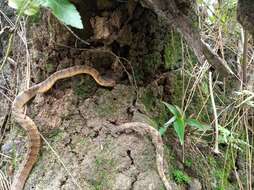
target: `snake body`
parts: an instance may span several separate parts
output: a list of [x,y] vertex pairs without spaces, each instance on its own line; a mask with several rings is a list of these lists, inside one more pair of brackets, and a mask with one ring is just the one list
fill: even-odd
[[[68,78],[80,74],[87,74],[93,77],[94,79],[99,85],[107,87],[112,87],[116,84],[114,80],[106,80],[101,77],[98,71],[93,68],[86,66],[74,66],[69,68],[58,71],[53,74],[48,78],[44,81],[40,83],[33,86],[17,95],[13,103],[12,115],[18,124],[27,132],[29,145],[28,146],[28,150],[24,159],[18,171],[14,177],[13,183],[11,185],[11,190],[23,190],[26,181],[33,167],[37,160],[38,155],[40,150],[41,141],[39,132],[35,124],[31,118],[24,114],[24,107],[27,102],[37,94],[46,92],[53,86],[55,82],[61,79]],[[156,161],[159,174],[167,190],[173,190],[167,179],[164,173],[163,164],[163,143],[159,133],[152,127],[146,124],[137,122],[123,124],[117,127],[117,131],[133,130],[138,133],[146,133],[151,136],[154,145],[156,149]]]

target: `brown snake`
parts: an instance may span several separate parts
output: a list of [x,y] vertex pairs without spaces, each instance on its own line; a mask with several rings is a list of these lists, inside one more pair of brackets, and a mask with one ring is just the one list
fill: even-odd
[[[61,79],[68,78],[80,74],[86,74],[91,75],[94,79],[99,85],[107,87],[111,87],[115,86],[115,80],[104,80],[100,75],[96,69],[86,66],[74,66],[69,68],[56,72],[44,81],[38,84],[33,86],[17,95],[13,103],[12,113],[17,123],[27,132],[29,145],[28,146],[28,150],[24,159],[18,171],[14,177],[13,183],[11,185],[11,190],[22,190],[29,175],[33,167],[37,160],[41,145],[39,132],[35,124],[31,118],[24,114],[24,105],[32,98],[37,94],[46,92],[53,86],[55,82]],[[156,149],[156,160],[158,172],[167,190],[173,190],[164,173],[163,166],[163,143],[160,135],[157,130],[150,126],[146,124],[138,122],[133,122],[131,123],[126,123],[116,127],[116,132],[120,132],[125,131],[132,130],[140,134],[148,134],[151,138],[154,145]]]

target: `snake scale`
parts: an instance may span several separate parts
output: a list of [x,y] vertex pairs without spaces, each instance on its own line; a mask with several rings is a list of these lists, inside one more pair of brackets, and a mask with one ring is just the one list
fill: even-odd
[[[53,74],[48,78],[44,81],[40,83],[33,86],[17,95],[13,103],[12,114],[17,123],[27,132],[28,138],[28,149],[24,159],[18,171],[14,177],[13,183],[11,185],[11,190],[23,190],[24,186],[29,175],[33,167],[37,160],[38,155],[40,150],[41,141],[39,132],[35,124],[32,119],[28,116],[24,114],[24,107],[28,101],[32,99],[36,94],[43,93],[47,91],[53,86],[55,82],[61,79],[68,78],[80,74],[87,74],[93,77],[94,79],[99,85],[107,87],[111,87],[115,86],[115,80],[106,80],[102,78],[97,70],[88,66],[74,66],[69,68],[58,71]],[[127,132],[131,130],[140,134],[146,134],[150,136],[155,147],[156,151],[156,161],[158,172],[167,190],[173,190],[165,175],[163,167],[163,143],[160,135],[157,130],[150,126],[144,123],[136,122],[131,122],[120,125],[116,128],[116,132]]]

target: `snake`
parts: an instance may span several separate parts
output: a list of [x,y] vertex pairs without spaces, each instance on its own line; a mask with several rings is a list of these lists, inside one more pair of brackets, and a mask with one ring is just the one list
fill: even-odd
[[[18,170],[14,176],[13,181],[11,185],[10,190],[23,190],[26,182],[30,174],[32,169],[37,161],[41,145],[41,140],[39,131],[35,123],[29,116],[24,113],[24,106],[34,97],[38,94],[44,93],[51,89],[55,82],[61,79],[69,78],[81,74],[87,74],[91,76],[100,86],[107,87],[114,87],[116,84],[115,80],[111,79],[104,79],[97,70],[89,66],[82,65],[80,66],[73,66],[56,72],[51,75],[45,80],[25,90],[20,92],[15,98],[12,105],[12,114],[16,122],[26,131],[28,138],[28,146],[26,154]],[[141,122],[130,122],[128,123],[122,124],[116,127],[116,132],[127,132],[131,130],[136,132],[140,134],[148,134],[151,138],[156,150],[156,159],[157,169],[160,177],[164,185],[167,190],[173,190],[170,183],[168,181],[164,172],[163,161],[163,142],[161,137],[159,133],[156,129],[149,125]]]

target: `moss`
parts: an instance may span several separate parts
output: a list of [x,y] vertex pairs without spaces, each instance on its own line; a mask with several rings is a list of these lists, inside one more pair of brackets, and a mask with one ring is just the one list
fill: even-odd
[[152,111],[153,106],[156,100],[156,99],[153,95],[153,91],[152,93],[151,89],[147,88],[147,89],[143,95],[142,95],[141,99],[143,103],[147,109],[147,111]]
[[174,105],[178,105],[180,108],[181,102],[182,104],[183,90],[183,83],[182,78],[180,74],[181,73],[173,73],[171,77],[172,83],[173,87],[172,85],[171,97],[171,101],[170,103]]
[[173,171],[172,174],[174,181],[178,184],[186,184],[190,183],[191,179],[186,173],[180,170],[177,169]]
[[99,176],[97,180],[93,184],[95,190],[104,190],[106,187],[106,189],[110,189],[111,185],[112,186],[109,182],[109,178],[107,177],[109,177],[106,171],[101,171],[99,174]]
[[237,189],[238,185],[237,184],[233,184],[229,182],[230,173],[232,172],[233,168],[233,161],[231,158],[225,157],[226,161],[225,161],[221,159],[215,159],[214,157],[210,156],[208,157],[208,161],[210,168],[210,173],[213,179],[214,187],[216,189],[221,189],[230,190]]
[[188,160],[187,158],[184,162],[185,166],[186,166],[190,168],[193,164],[193,160],[190,158]]
[[19,166],[17,163],[18,158],[16,157],[18,156],[17,153],[17,148],[15,144],[14,143],[14,148],[12,150],[12,160],[11,161],[13,168],[14,166],[15,171]]
[[62,130],[58,128],[54,128],[56,129],[53,129],[50,133],[48,137],[49,138],[54,141],[59,141],[63,139],[65,132]]
[[113,114],[117,109],[115,104],[105,103],[106,104],[99,105],[96,110],[99,116],[101,117],[105,117]]
[[144,104],[145,108],[145,112],[150,113],[149,118],[154,122],[150,122],[155,124],[154,127],[158,128],[163,125],[166,121],[167,117],[167,114],[164,106],[158,98],[154,96],[153,91],[150,89],[152,88],[146,88],[142,94],[140,98],[141,98],[141,102]]
[[182,55],[182,51],[181,38],[179,34],[174,32],[172,32],[171,35],[168,35],[167,43],[165,45],[164,50],[164,54],[165,68],[168,69],[175,69],[175,68],[180,66],[180,64],[179,64],[181,60]]
[[[71,140],[69,145],[71,148],[71,149],[75,151],[75,150],[80,151],[78,150],[83,149],[88,146],[89,143],[87,138],[82,138],[84,137],[74,134],[71,136]],[[69,138],[69,134],[68,136],[64,136],[68,139]]]
[[96,112],[97,112],[99,117],[121,117],[123,116],[121,115],[126,113],[126,109],[125,111],[124,108],[132,104],[133,97],[135,96],[135,92],[133,88],[132,87],[128,87],[124,85],[117,85],[114,89],[113,91],[105,90],[101,89],[96,92],[97,96],[102,98],[100,98],[97,102],[97,106],[95,108]]
[[114,167],[115,163],[113,159],[108,159],[106,156],[102,155],[98,157],[97,157],[95,161],[95,167],[97,171],[96,174],[97,172],[96,178],[95,176],[95,181],[92,182],[93,185],[95,190],[110,189],[112,188],[112,183],[111,185],[112,177],[112,172],[111,170],[116,167]]
[[158,69],[159,65],[160,65],[162,60],[161,61],[161,56],[160,52],[156,52],[155,50],[155,52],[148,54],[144,56],[144,63],[143,68],[145,72],[146,73],[150,73],[150,71],[154,71]]
[[55,67],[53,63],[47,63],[46,65],[45,63],[45,68],[47,73],[51,73],[55,71],[54,70]]
[[74,85],[75,85],[74,87],[74,91],[75,95],[76,95],[83,99],[87,98],[92,94],[95,92],[96,87],[96,83],[95,81],[90,78],[92,77],[84,76],[86,77],[81,77],[77,80],[80,82],[75,82]]
[[29,22],[36,24],[39,24],[41,20],[41,12],[40,9],[37,13],[28,17],[29,18]]
[[[202,122],[203,121],[209,122],[209,113],[212,112],[210,104],[211,104],[210,101],[206,102],[206,106],[204,108],[203,105],[205,101],[209,95],[208,88],[206,81],[202,81],[196,89],[191,99],[187,109],[185,113],[187,117],[192,116],[194,119],[200,111],[199,118],[197,118],[197,120]],[[188,81],[183,81],[183,79],[180,72],[172,72],[171,81],[172,79],[172,84],[169,103],[173,105],[177,105],[181,108],[182,104],[182,100],[184,97],[184,104],[186,107],[186,102],[188,97],[190,96],[192,87],[195,81],[195,78],[191,79],[190,84],[189,82],[189,87],[186,94],[185,93]],[[187,79],[185,75],[185,79],[189,80],[189,79],[188,77]]]
[[164,146],[164,152],[165,160],[167,161],[168,165],[168,175],[169,175],[168,177],[170,178],[170,175],[175,168],[177,167],[176,164],[176,158],[174,152],[171,147],[167,146]]
[[114,161],[112,159],[108,159],[104,157],[97,157],[95,161],[96,165],[97,168],[112,167],[114,166]]

